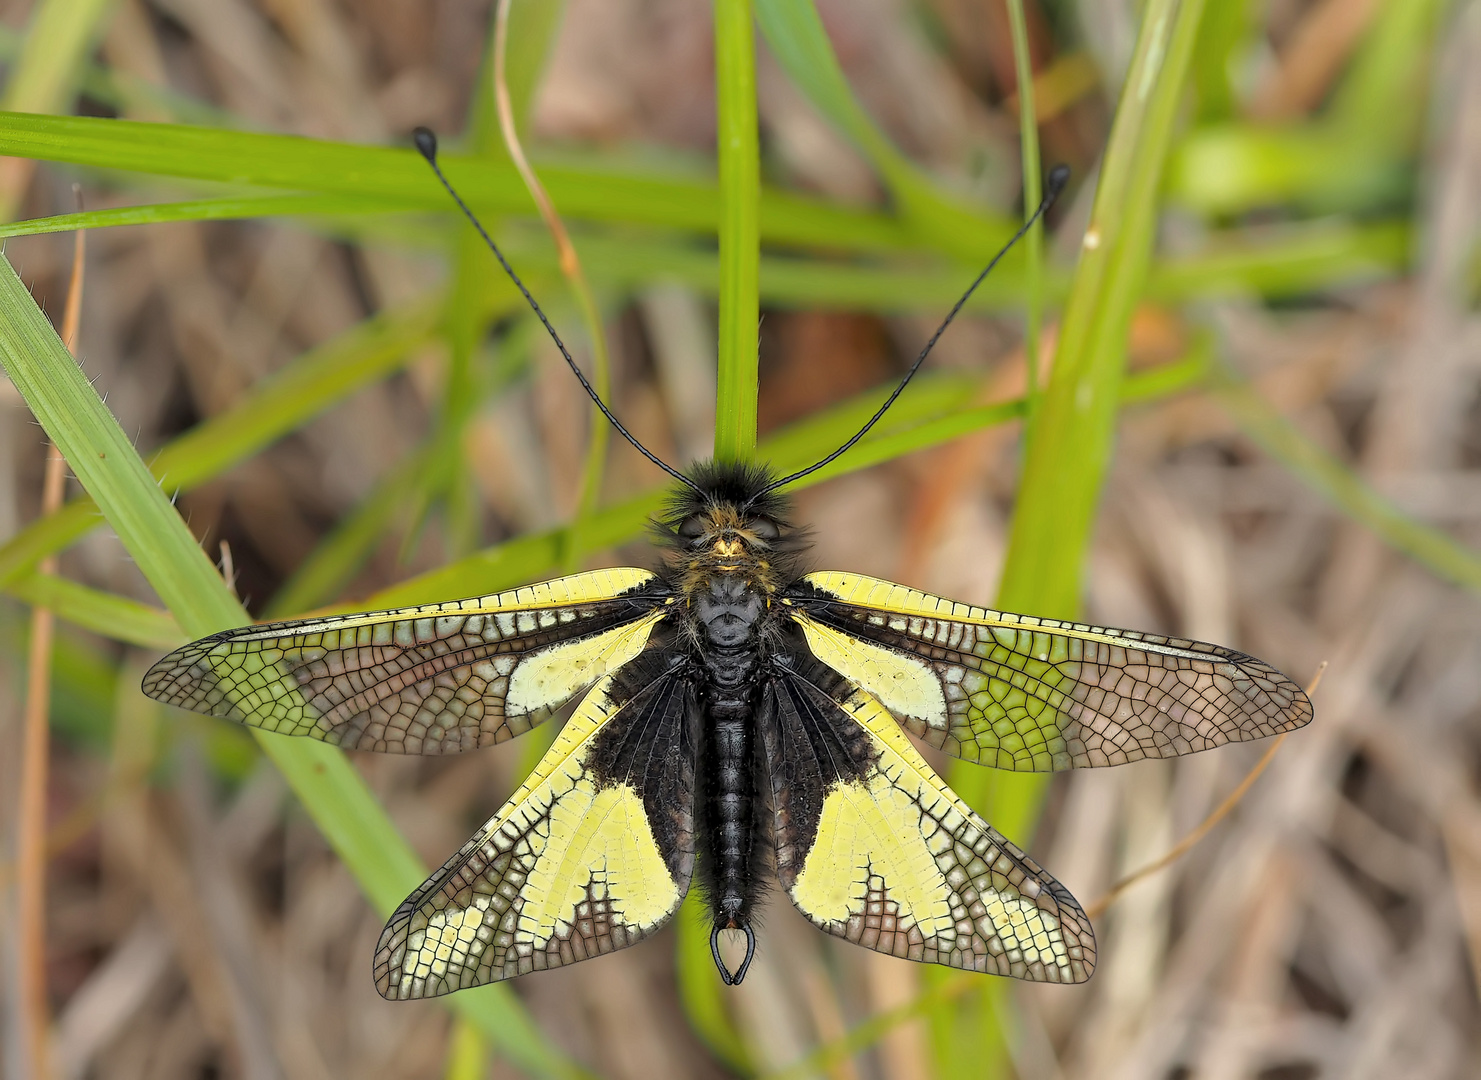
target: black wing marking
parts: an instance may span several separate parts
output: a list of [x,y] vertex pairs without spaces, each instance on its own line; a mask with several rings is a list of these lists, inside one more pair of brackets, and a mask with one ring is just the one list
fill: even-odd
[[167,655],[144,676],[143,693],[166,703],[283,734],[305,735],[348,748],[410,754],[443,754],[485,746],[520,734],[548,717],[574,695],[639,654],[669,601],[649,571],[617,569],[579,574],[484,597],[412,608],[243,627],[194,642]]
[[1089,919],[1067,890],[968,808],[932,771],[907,739],[890,713],[875,699],[804,654],[776,662],[760,713],[761,742],[770,773],[777,875],[793,904],[820,929],[860,945],[902,958],[1043,982],[1076,983],[1088,980],[1095,964],[1095,938]]
[[665,924],[686,894],[694,866],[694,698],[681,656],[656,648],[592,689],[529,779],[478,834],[400,906],[383,931],[373,965],[380,994],[391,999],[423,998],[576,962],[634,944]]
[[1313,716],[1311,703],[1300,687],[1264,662],[1231,649],[1193,641],[1011,614],[961,604],[869,577],[833,572],[808,575],[786,600],[818,658],[879,698],[914,735],[956,757],[1014,771],[1048,771],[1185,755],[1225,743],[1252,740],[1303,727]]

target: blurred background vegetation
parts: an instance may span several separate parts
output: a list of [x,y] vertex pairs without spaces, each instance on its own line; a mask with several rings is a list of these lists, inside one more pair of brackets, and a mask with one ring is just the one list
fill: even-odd
[[[1234,644],[1305,681],[1327,660],[1315,725],[1289,740],[1240,806],[1178,865],[1133,887],[1099,916],[1100,970],[1088,987],[1027,987],[914,966],[828,940],[774,902],[747,982],[724,991],[687,915],[654,941],[600,960],[437,1003],[386,1004],[373,992],[368,963],[386,911],[493,812],[544,748],[538,736],[444,762],[340,754],[157,708],[136,693],[140,673],[163,647],[243,618],[420,602],[491,591],[575,567],[652,563],[642,533],[663,477],[621,442],[601,461],[580,388],[405,142],[414,124],[443,132],[450,171],[587,364],[594,337],[499,135],[490,88],[490,3],[295,0],[23,0],[1,4],[0,186],[7,260],[60,325],[78,224],[89,228],[77,355],[122,435],[80,380],[70,388],[25,290],[0,288],[6,368],[0,435],[0,1067],[28,1077],[27,945],[43,958],[50,1072],[59,1077],[1199,1077],[1466,1077],[1481,1069],[1481,318],[1481,2],[1438,0],[757,0],[760,455],[787,466],[820,457],[864,418],[1021,215],[1036,153],[1075,171],[1037,256],[1021,249],[986,283],[880,432],[797,497],[821,566],[877,574],[959,599]],[[710,5],[694,0],[515,0],[507,82],[529,154],[570,230],[593,294],[617,413],[667,460],[703,458],[744,397],[745,289],[719,265],[716,228],[737,190],[716,184],[715,36]],[[1088,904],[1195,828],[1261,756],[1260,746],[1034,782],[934,760],[966,797]],[[24,880],[19,806],[32,607],[54,610],[44,882]],[[38,419],[77,473],[60,512],[41,515],[46,443]],[[45,940],[24,941],[17,896],[45,885]],[[131,460],[130,441],[163,484],[97,465],[92,450]]]

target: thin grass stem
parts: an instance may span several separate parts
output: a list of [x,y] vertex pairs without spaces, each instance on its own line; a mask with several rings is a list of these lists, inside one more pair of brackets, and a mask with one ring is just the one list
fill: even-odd
[[[23,724],[22,762],[17,820],[17,959],[20,1038],[24,1041],[23,1060],[28,1061],[32,1076],[49,1077],[49,1020],[45,955],[46,923],[47,805],[49,746],[50,683],[55,616],[49,607],[40,605],[32,609]],[[77,232],[61,337],[70,349],[74,349],[79,324],[85,260],[85,232]],[[42,516],[56,513],[61,507],[65,489],[66,461],[60,452],[48,442],[41,503]],[[43,559],[40,568],[43,574],[55,575],[57,566],[55,554]]]

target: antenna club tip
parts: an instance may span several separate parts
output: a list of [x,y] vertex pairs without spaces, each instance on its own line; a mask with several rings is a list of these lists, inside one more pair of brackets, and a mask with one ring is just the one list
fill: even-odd
[[1051,169],[1047,177],[1046,188],[1046,196],[1049,201],[1054,200],[1062,192],[1070,177],[1071,171],[1067,164],[1058,164]]
[[413,130],[413,140],[417,149],[428,162],[435,162],[438,146],[437,137],[431,129],[423,126],[419,126]]

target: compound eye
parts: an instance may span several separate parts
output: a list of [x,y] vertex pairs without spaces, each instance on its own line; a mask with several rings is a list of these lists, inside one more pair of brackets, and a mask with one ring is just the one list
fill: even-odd
[[706,532],[706,525],[701,517],[696,515],[686,518],[679,526],[677,532],[680,537],[689,540],[695,540],[703,537]]
[[758,538],[768,542],[779,540],[780,530],[777,524],[769,519],[763,518],[755,518],[749,524],[749,529]]

